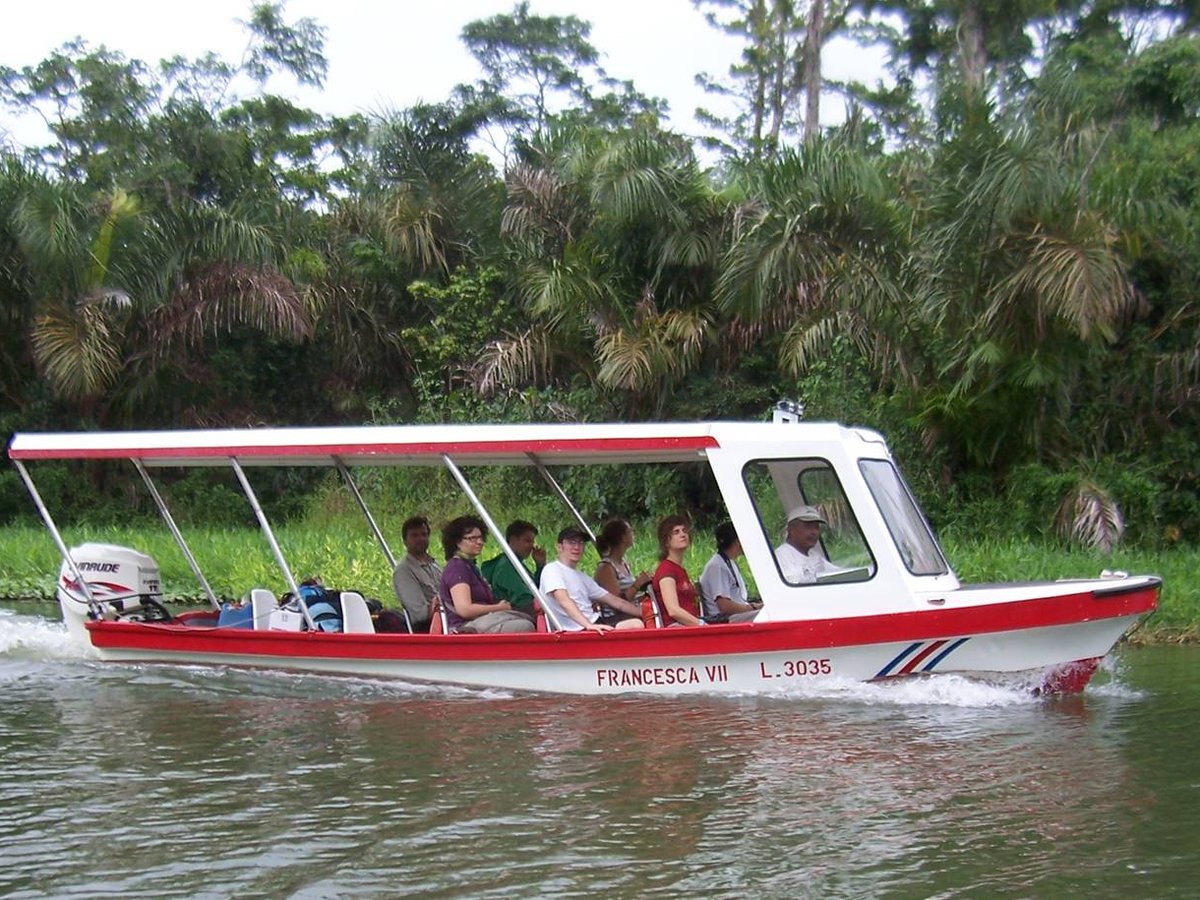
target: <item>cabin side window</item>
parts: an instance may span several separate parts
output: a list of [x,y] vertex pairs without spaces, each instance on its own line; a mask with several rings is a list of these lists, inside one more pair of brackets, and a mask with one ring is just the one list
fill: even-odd
[[905,566],[913,575],[940,575],[949,573],[949,567],[926,520],[901,475],[891,463],[883,460],[861,460],[859,465],[868,487],[880,510]]
[[[827,460],[816,458],[786,459],[754,460],[743,468],[743,477],[781,577],[785,583],[798,586],[815,583],[866,581],[875,574],[875,562],[835,471]],[[797,514],[798,518],[789,523],[789,517]]]

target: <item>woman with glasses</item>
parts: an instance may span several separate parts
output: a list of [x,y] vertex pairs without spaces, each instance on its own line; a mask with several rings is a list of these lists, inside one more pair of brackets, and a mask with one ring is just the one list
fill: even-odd
[[476,516],[462,516],[448,522],[442,531],[442,543],[447,559],[440,581],[440,599],[446,614],[448,631],[460,633],[504,633],[531,632],[535,630],[534,620],[529,615],[513,610],[508,601],[496,601],[488,584],[479,571],[477,563],[486,539],[486,525]]

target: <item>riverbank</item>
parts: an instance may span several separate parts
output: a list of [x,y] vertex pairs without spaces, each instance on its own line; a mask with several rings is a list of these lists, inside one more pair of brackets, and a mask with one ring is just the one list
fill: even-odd
[[[1156,551],[1125,549],[1109,554],[1029,541],[980,539],[968,540],[942,535],[943,545],[958,577],[965,583],[1048,580],[1095,576],[1105,569],[1160,576],[1165,581],[1159,608],[1129,639],[1136,643],[1200,643],[1200,551],[1180,547]],[[298,578],[317,576],[328,586],[353,590],[391,602],[392,593],[390,571],[377,544],[362,528],[346,524],[318,528],[311,525],[282,526],[276,530],[278,539]],[[209,583],[220,597],[238,598],[257,585],[279,586],[282,580],[270,552],[258,530],[189,529],[187,539]],[[0,599],[52,600],[60,560],[57,550],[44,528],[19,526],[0,529]],[[186,562],[170,535],[157,525],[142,527],[78,527],[65,536],[72,544],[95,541],[135,547],[153,556],[160,566],[166,601],[177,604],[200,603],[205,601]],[[698,574],[712,550],[700,535],[685,560],[688,570]],[[642,540],[629,555],[635,569],[652,569],[656,563],[651,542]],[[580,567],[591,572],[596,562],[593,547]],[[499,552],[493,537],[484,553],[485,559]],[[639,530],[643,535],[653,532],[648,526]]]

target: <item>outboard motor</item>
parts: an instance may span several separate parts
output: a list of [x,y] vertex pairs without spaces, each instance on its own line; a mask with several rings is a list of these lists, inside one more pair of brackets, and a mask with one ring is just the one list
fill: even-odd
[[65,560],[61,567],[56,591],[65,622],[73,633],[83,633],[82,623],[89,618],[129,619],[137,621],[165,621],[171,618],[163,606],[159,566],[152,557],[130,548],[100,543],[86,543],[71,549],[70,553],[80,574],[86,582],[87,592],[83,590],[69,564]]

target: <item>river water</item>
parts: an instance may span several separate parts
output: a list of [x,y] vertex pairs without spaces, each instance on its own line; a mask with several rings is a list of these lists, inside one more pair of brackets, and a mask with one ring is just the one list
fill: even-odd
[[0,607],[0,896],[169,897],[623,896],[900,897],[1200,897],[1200,647],[1128,648],[1113,656],[1081,696],[1046,700],[954,679],[882,685],[831,684],[771,697],[575,698],[320,676],[91,662],[70,644],[61,624],[29,607]]

